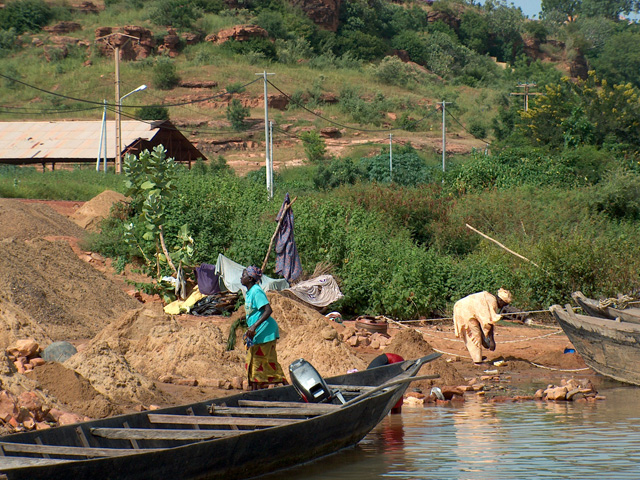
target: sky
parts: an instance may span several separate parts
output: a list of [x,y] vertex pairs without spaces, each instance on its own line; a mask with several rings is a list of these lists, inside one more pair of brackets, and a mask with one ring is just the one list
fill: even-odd
[[[520,7],[524,14],[526,16],[530,18],[538,18],[541,7],[541,0],[507,0],[507,4],[510,5],[512,4],[516,7]],[[484,4],[484,0],[480,0],[479,3]]]

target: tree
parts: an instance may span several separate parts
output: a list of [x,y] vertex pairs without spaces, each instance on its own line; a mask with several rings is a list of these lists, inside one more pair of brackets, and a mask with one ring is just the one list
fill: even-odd
[[324,160],[326,152],[326,143],[316,130],[300,133],[300,137],[302,141],[306,155],[310,162],[315,163]]
[[241,102],[237,99],[233,99],[229,104],[226,111],[226,116],[228,120],[231,124],[232,128],[236,130],[242,130],[246,127],[245,122],[245,118],[249,115],[250,111],[248,107],[244,107]]
[[579,10],[581,5],[581,0],[541,0],[541,17],[544,19],[561,22],[566,21],[568,17],[573,18]]
[[521,118],[517,127],[521,133],[535,145],[547,146],[553,148],[560,148],[586,144],[601,146],[607,144],[626,145],[625,149],[639,150],[640,146],[640,96],[638,90],[629,83],[616,85],[597,78],[591,71],[587,80],[573,83],[566,77],[559,84],[546,87],[546,92],[532,100],[533,106],[526,112],[521,112]]
[[53,18],[53,10],[42,0],[14,0],[7,3],[3,9],[0,9],[0,29],[5,30],[14,29],[16,34],[21,34],[27,31],[37,32]]
[[593,68],[597,71],[600,76],[605,78],[610,82],[620,84],[630,82],[637,87],[640,87],[640,77],[637,72],[640,72],[640,32],[626,31],[613,36],[605,43],[597,57],[591,60]]
[[178,85],[180,81],[180,77],[177,73],[176,67],[172,61],[166,58],[159,58],[154,68],[152,80],[155,87],[162,90],[168,90],[172,89]]
[[[168,220],[166,210],[168,203],[176,191],[176,179],[178,172],[178,166],[174,159],[166,156],[166,149],[161,145],[157,145],[152,152],[145,150],[138,156],[126,154],[123,164],[123,171],[126,177],[125,185],[127,189],[126,195],[131,198],[131,207],[134,213],[133,221],[126,225],[125,241],[134,246],[142,253],[148,268],[147,274],[155,275],[158,280],[161,276],[161,264],[169,265],[175,274],[177,270],[165,242],[163,228]],[[184,262],[193,254],[193,240],[189,237],[186,225],[180,231],[178,236],[183,245],[174,249],[173,259]],[[140,239],[136,233],[142,234]]]

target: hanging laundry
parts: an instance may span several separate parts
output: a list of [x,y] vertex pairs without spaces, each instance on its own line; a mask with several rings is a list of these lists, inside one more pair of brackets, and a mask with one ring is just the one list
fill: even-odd
[[286,280],[290,282],[298,278],[302,272],[301,264],[294,238],[294,217],[291,208],[286,208],[291,202],[288,192],[275,221],[278,221],[282,218],[281,225],[276,238],[276,273],[283,276]]

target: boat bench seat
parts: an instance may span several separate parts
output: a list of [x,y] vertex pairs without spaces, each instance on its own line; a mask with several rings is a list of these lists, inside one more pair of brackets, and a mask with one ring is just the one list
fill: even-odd
[[168,424],[203,425],[225,426],[239,426],[266,427],[286,425],[300,421],[302,419],[274,418],[264,418],[213,416],[179,415],[169,414],[153,414],[149,413],[148,418],[149,422],[153,423]]
[[104,438],[130,440],[206,440],[216,438],[232,436],[250,432],[250,430],[215,430],[211,429],[205,430],[197,430],[193,429],[187,430],[178,429],[124,428],[92,428],[91,433],[96,436]]
[[82,447],[66,446],[31,444],[4,442],[0,442],[0,446],[4,452],[27,453],[31,453],[45,455],[59,455],[72,456],[95,457],[103,457],[127,455],[154,451],[157,449],[128,449],[106,448]]

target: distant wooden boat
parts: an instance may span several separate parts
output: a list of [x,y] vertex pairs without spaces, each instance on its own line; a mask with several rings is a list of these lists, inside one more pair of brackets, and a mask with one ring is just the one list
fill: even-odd
[[640,324],[640,308],[630,308],[620,309],[601,305],[599,301],[586,297],[579,291],[572,293],[572,297],[577,304],[582,308],[584,313],[587,315],[603,318],[613,319],[620,318],[621,321]]
[[382,420],[401,397],[412,380],[437,376],[415,377],[421,366],[442,354],[433,354],[417,360],[401,362],[327,379],[328,387],[340,391],[346,403],[341,403],[338,395],[329,403],[304,403],[293,386],[260,390],[188,405],[113,417],[49,429],[0,437],[0,480],[69,480],[220,479],[229,480],[253,477],[306,462],[356,444]]
[[553,305],[550,310],[577,351],[582,357],[587,365],[597,372],[619,381],[636,385],[640,385],[640,324],[601,318],[585,315],[575,314],[570,304],[564,308],[559,305]]

